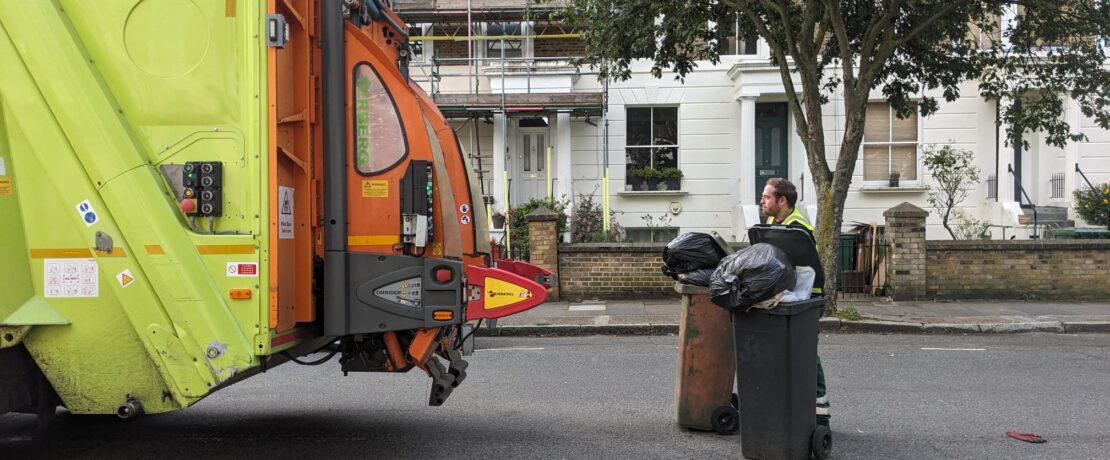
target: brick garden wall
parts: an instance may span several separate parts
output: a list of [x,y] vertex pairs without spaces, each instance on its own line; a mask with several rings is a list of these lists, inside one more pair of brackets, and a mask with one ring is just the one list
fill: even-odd
[[1110,241],[1049,240],[1045,241],[927,241],[926,246],[927,280],[927,297],[943,299],[1012,299],[1033,298],[1041,300],[1104,300],[1110,297]]
[[582,244],[560,244],[558,257],[560,290],[566,300],[679,297],[673,288],[674,280],[661,274],[663,244],[645,243],[586,243]]

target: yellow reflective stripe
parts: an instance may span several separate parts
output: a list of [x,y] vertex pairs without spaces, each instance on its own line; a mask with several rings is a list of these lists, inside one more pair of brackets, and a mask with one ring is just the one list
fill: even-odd
[[[783,225],[789,225],[796,222],[803,226],[808,230],[812,232],[815,230],[808,222],[804,216],[795,208],[791,214],[780,224]],[[768,223],[773,224],[773,217],[770,217]]]

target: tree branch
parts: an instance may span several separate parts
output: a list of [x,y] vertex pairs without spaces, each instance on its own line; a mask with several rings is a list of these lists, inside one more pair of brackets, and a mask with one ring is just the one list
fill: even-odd
[[873,20],[869,25],[863,42],[860,51],[861,68],[872,64],[871,58],[880,35],[887,36],[888,27],[894,19],[901,6],[900,0],[890,0],[887,5],[887,10],[881,15],[877,21]]

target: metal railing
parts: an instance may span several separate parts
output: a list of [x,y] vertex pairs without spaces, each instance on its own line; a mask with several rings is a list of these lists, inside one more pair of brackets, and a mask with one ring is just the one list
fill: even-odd
[[[597,75],[597,71],[582,70],[573,65],[574,60],[581,57],[569,56],[541,57],[506,57],[502,52],[500,56],[490,57],[476,57],[444,58],[432,56],[422,61],[414,62],[409,67],[415,67],[428,83],[431,95],[444,94],[441,87],[445,79],[467,80],[465,94],[478,94],[483,92],[481,88],[481,78],[490,76],[492,74],[501,78],[500,92],[505,92],[505,77],[515,77],[523,75],[525,79],[525,92],[532,93],[532,77]],[[441,68],[445,66],[470,69],[466,73],[454,74],[444,74]],[[488,91],[492,93],[499,88],[489,87]]]
[[[1083,179],[1090,189],[1090,190],[1095,191],[1097,190],[1081,169],[1080,169],[1078,162],[1075,166],[1075,172],[1079,174]],[[1110,214],[1110,204],[1107,204],[1107,210],[1109,216]],[[1108,229],[1110,229],[1110,222],[1107,222]]]
[[848,246],[842,237],[839,243],[840,257],[848,259],[840,261],[840,271],[838,279],[838,298],[842,300],[866,300],[885,295],[885,288],[887,283],[886,274],[879,271],[884,270],[889,262],[883,262],[888,258],[890,246],[882,232],[873,238],[857,238]]
[[987,190],[987,199],[991,199],[998,200],[998,183],[997,176],[993,174],[989,174],[986,180]]
[[1060,199],[1064,198],[1065,178],[1064,173],[1057,173],[1052,175],[1050,182],[1052,192],[1051,197],[1053,199]]

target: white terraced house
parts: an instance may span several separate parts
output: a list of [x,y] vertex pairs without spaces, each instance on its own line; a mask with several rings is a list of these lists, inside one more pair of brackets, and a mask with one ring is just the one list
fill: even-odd
[[[520,0],[397,0],[394,7],[410,25],[416,50],[409,75],[429,92],[457,129],[463,149],[471,154],[496,212],[537,197],[601,194],[607,166],[609,171],[609,202],[629,236],[636,241],[667,241],[681,231],[717,231],[727,239],[742,241],[748,227],[759,221],[758,200],[766,178],[784,176],[798,184],[801,211],[816,217],[816,199],[801,140],[794,130],[778,70],[770,65],[766,44],[731,41],[719,64],[704,61],[680,83],[667,73],[660,80],[649,75],[650,62],[635,63],[631,80],[603,84],[587,69],[577,70],[570,61],[586,51],[577,33],[552,18],[553,5]],[[921,164],[924,146],[947,144],[973,151],[983,178],[961,207],[967,215],[990,222],[989,237],[1028,239],[1033,233],[1032,211],[1037,210],[1038,234],[1047,226],[1087,225],[1071,211],[1073,190],[1087,186],[1084,177],[1096,185],[1110,180],[1110,134],[1082,115],[1070,98],[1063,117],[1089,139],[1059,148],[1047,145],[1038,132],[1025,132],[1029,149],[1005,145],[1006,126],[996,125],[996,102],[979,97],[974,82],[965,83],[960,100],[941,104],[940,112],[926,118],[897,119],[878,90],[869,104],[864,143],[846,205],[844,224],[883,222],[882,212],[904,201],[926,209],[926,187],[931,178]],[[684,174],[679,183],[649,189],[633,172],[646,168],[677,168]],[[835,93],[824,111],[830,155],[836,154],[844,119]],[[950,239],[935,211],[928,219],[929,239]],[[898,186],[891,186],[891,172],[900,174]]]

